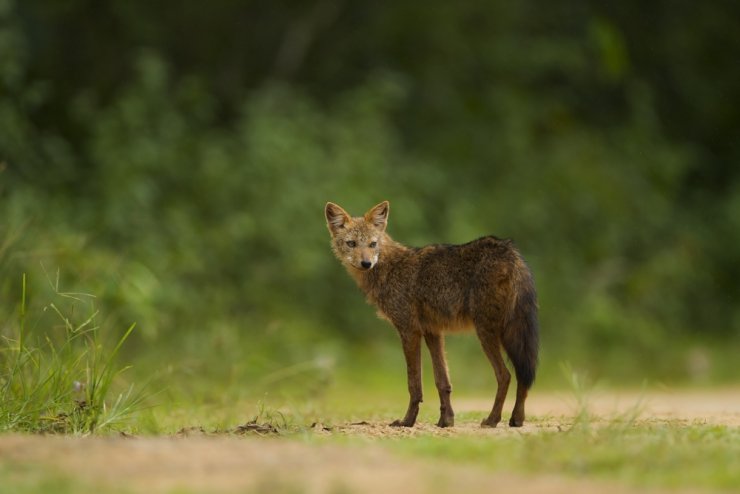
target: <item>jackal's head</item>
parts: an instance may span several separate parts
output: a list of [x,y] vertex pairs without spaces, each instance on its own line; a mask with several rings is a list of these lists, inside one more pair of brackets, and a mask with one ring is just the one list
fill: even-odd
[[325,213],[328,228],[332,238],[332,248],[336,256],[345,266],[360,270],[369,270],[377,264],[383,242],[387,237],[385,233],[389,210],[389,204],[387,200],[371,208],[363,217],[352,217],[343,209],[339,206],[330,202],[326,204]]

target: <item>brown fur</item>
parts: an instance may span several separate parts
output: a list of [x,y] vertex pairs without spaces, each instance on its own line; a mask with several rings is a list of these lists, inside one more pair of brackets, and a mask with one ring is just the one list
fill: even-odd
[[421,339],[425,341],[432,358],[436,386],[439,394],[441,412],[438,426],[445,427],[454,425],[454,414],[450,400],[451,388],[444,351],[444,333],[474,328],[496,376],[498,387],[491,414],[482,422],[483,426],[495,427],[500,419],[511,376],[500,353],[502,346],[512,362],[517,380],[516,401],[509,424],[520,427],[525,419],[524,405],[528,391],[534,381],[538,355],[537,301],[532,276],[525,262],[510,240],[503,240],[489,236],[461,245],[431,245],[420,248],[409,248],[395,241],[385,232],[390,204],[386,201],[369,210],[363,217],[352,217],[336,204],[326,203],[325,214],[332,241],[332,249],[365,294],[369,302],[377,307],[380,315],[394,325],[400,336],[406,361],[410,400],[405,417],[390,425],[414,426],[422,397],[421,374]]

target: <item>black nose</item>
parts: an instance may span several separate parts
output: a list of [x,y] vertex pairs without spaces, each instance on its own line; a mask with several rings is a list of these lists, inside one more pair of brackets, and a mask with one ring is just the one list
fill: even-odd
[[361,266],[365,269],[369,269],[372,265],[372,263],[368,261],[361,261]]

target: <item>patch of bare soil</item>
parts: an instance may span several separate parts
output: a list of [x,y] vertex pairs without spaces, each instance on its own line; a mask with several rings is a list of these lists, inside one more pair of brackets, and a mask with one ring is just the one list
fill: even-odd
[[[690,424],[713,424],[740,427],[740,388],[729,388],[724,390],[638,391],[592,391],[578,398],[569,392],[533,392],[527,401],[527,414],[529,418],[521,428],[511,428],[507,426],[507,414],[497,428],[481,428],[477,421],[458,421],[454,427],[441,429],[431,423],[417,422],[414,428],[392,427],[384,423],[372,422],[359,422],[327,426],[314,423],[313,430],[320,434],[338,434],[361,435],[371,437],[411,437],[428,435],[443,436],[467,435],[488,436],[516,435],[565,430],[572,425],[581,411],[585,411],[589,419],[596,425],[614,420],[629,420],[637,424],[657,423],[664,422]],[[452,401],[456,412],[476,412],[483,418],[494,400],[474,399],[457,399]],[[506,406],[514,406],[511,396]]]
[[[369,438],[363,447],[269,438],[276,436],[270,428],[256,423],[248,424],[228,435],[211,435],[199,428],[184,429],[174,437],[104,437],[78,438],[58,436],[0,436],[0,465],[22,472],[56,471],[96,490],[110,488],[142,492],[168,492],[174,489],[185,489],[190,492],[247,492],[368,493],[517,492],[559,493],[688,492],[675,490],[641,490],[613,483],[576,479],[555,475],[522,475],[448,463],[441,460],[419,460],[397,455],[374,443],[372,437],[464,434],[487,435],[527,434],[569,426],[579,406],[569,394],[533,393],[529,402],[529,416],[536,418],[518,430],[502,424],[497,429],[481,429],[476,422],[463,422],[450,429],[440,429],[431,424],[421,423],[412,429],[391,427],[375,423],[336,424],[329,426],[313,424],[313,434],[351,434]],[[603,419],[640,410],[642,420],[660,420],[740,425],[740,392],[736,389],[723,391],[639,393],[594,393],[589,398],[589,410]],[[457,411],[485,412],[490,403],[476,400],[458,400]]]
[[[644,422],[662,421],[740,426],[740,388],[732,387],[723,389],[697,390],[620,391],[594,390],[577,399],[572,393],[534,393],[527,401],[527,409],[528,415],[566,424],[580,409],[579,398],[595,420],[608,420],[635,416],[637,423]],[[485,404],[477,400],[467,400],[460,403],[460,410],[479,410]]]
[[477,421],[458,421],[454,427],[440,428],[432,423],[418,422],[413,428],[399,427],[394,427],[385,423],[375,422],[364,422],[340,424],[328,427],[320,424],[315,425],[312,429],[315,433],[329,435],[333,434],[358,435],[370,438],[385,438],[392,437],[397,438],[427,436],[439,436],[446,437],[464,435],[487,436],[500,436],[526,434],[547,431],[563,430],[564,421],[551,420],[547,419],[545,422],[527,423],[522,428],[511,428],[503,421],[495,428],[482,428]]

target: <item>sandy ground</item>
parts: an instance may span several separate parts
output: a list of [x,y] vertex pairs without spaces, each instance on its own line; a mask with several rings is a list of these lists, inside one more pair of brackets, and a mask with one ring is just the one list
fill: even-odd
[[[582,397],[589,412],[598,420],[608,420],[636,414],[638,421],[681,421],[692,423],[721,424],[740,427],[740,387],[706,390],[675,390],[627,391],[617,392],[610,390],[601,391],[597,390],[590,391]],[[554,393],[538,393],[534,391],[527,401],[527,414],[543,418],[550,418],[559,423],[576,414],[579,409],[579,404],[572,392]],[[457,405],[457,410],[485,410],[491,403],[478,400],[461,400]],[[507,399],[507,406],[511,405]]]
[[[378,423],[359,423],[336,425],[325,433],[338,433],[405,437],[425,435],[451,436],[463,434],[502,436],[564,430],[573,424],[575,417],[584,406],[595,425],[621,419],[630,420],[638,424],[645,424],[665,422],[691,424],[714,424],[740,427],[740,387],[717,390],[696,390],[635,392],[591,391],[582,398],[582,403],[570,392],[556,393],[552,392],[540,393],[533,392],[527,401],[527,415],[537,420],[525,422],[523,428],[509,428],[506,424],[509,410],[505,407],[504,419],[496,429],[481,429],[478,422],[458,422],[454,428],[441,429],[430,423],[419,422],[414,428],[394,428]],[[458,415],[462,412],[476,412],[483,417],[492,405],[492,400],[482,399],[453,399],[453,405]],[[513,407],[513,397],[508,397],[506,407]],[[425,407],[436,406],[436,402],[425,402]]]
[[[424,422],[411,429],[390,428],[383,424],[335,424],[328,429],[319,424],[313,426],[314,434],[350,434],[368,438],[366,446],[314,443],[297,440],[263,438],[256,435],[205,435],[192,431],[173,437],[108,437],[78,438],[55,436],[0,436],[0,464],[5,466],[4,471],[33,472],[42,469],[60,472],[91,488],[117,487],[138,492],[168,492],[176,488],[196,492],[337,493],[382,493],[503,492],[574,493],[598,491],[602,494],[629,492],[696,492],[671,490],[639,490],[614,483],[569,478],[555,475],[524,476],[519,474],[491,472],[480,467],[455,465],[439,460],[418,460],[393,454],[375,443],[373,437],[382,436],[479,434],[484,435],[529,434],[569,426],[577,406],[575,400],[567,394],[533,393],[529,402],[529,414],[538,419],[519,430],[501,426],[496,429],[481,429],[474,423],[465,422],[444,431]],[[603,420],[640,410],[640,420],[722,424],[740,427],[740,389],[710,391],[590,394],[589,410]],[[457,411],[485,411],[491,403],[477,400],[457,400]]]

